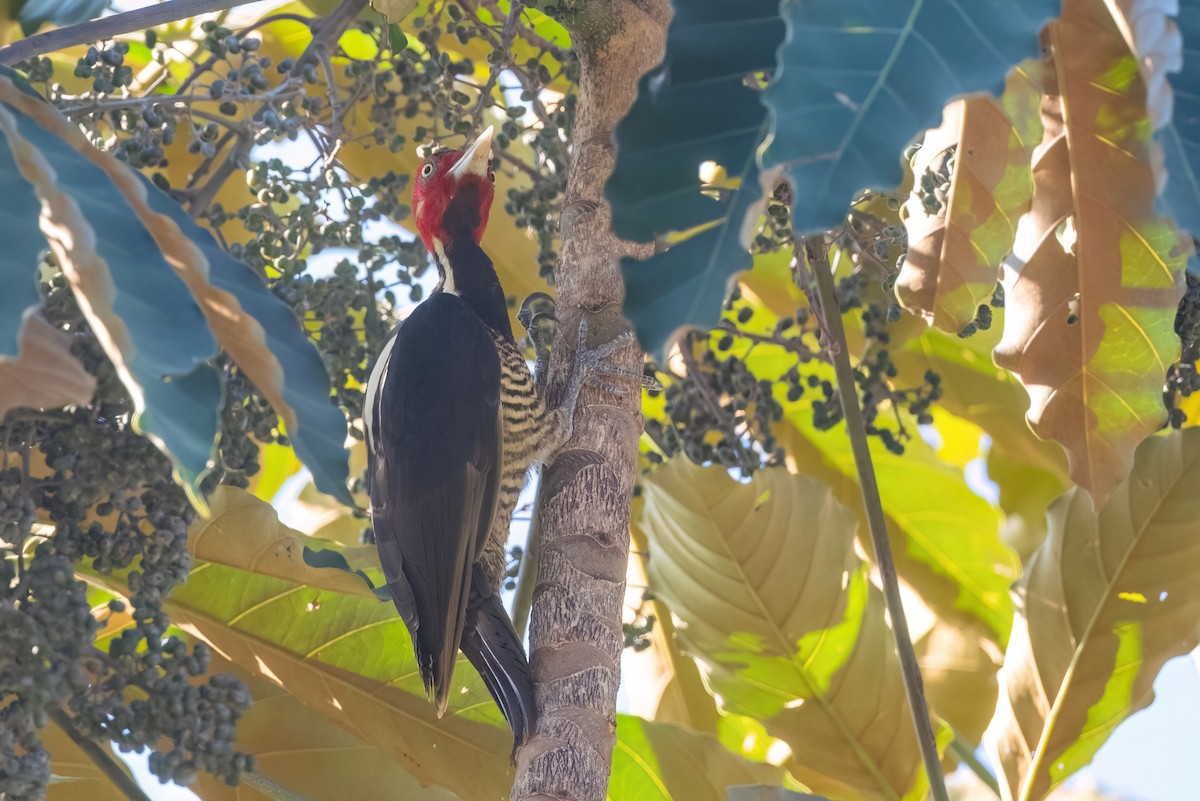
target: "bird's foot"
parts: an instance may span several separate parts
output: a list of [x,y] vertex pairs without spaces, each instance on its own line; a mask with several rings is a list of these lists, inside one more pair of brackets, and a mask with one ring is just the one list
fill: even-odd
[[619,349],[635,341],[633,332],[626,332],[594,348],[587,348],[586,341],[588,326],[587,316],[580,319],[574,364],[562,406],[567,422],[567,437],[570,436],[571,427],[580,392],[585,384],[595,386],[619,396],[628,395],[630,384],[637,387],[646,386],[648,380],[656,384],[654,379],[646,376],[641,372],[620,366],[606,363],[606,359]]

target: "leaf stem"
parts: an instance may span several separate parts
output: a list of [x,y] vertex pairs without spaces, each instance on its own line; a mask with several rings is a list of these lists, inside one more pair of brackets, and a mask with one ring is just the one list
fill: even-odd
[[55,706],[48,706],[47,710],[50,720],[67,735],[77,747],[86,754],[112,784],[131,801],[150,801],[149,797],[126,770],[119,764],[113,754],[98,743],[85,735],[76,727],[71,717],[61,709]]
[[930,791],[934,801],[948,801],[932,724],[925,698],[922,678],[911,641],[886,527],[886,523],[853,374],[826,246],[822,239],[804,240],[806,261],[815,278],[820,309],[827,333],[848,435],[852,449],[873,549],[903,675],[906,692],[922,757],[930,784]]
[[250,3],[255,0],[167,0],[161,3],[37,34],[0,49],[0,64],[8,66],[32,57],[82,44],[111,39],[117,36],[159,26],[195,16]]
[[972,771],[998,798],[1002,798],[999,784],[996,778],[976,756],[973,749],[956,731],[949,747],[956,757]]

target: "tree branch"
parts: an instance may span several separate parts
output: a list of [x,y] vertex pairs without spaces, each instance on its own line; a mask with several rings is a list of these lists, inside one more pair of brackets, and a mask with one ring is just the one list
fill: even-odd
[[131,801],[152,801],[126,770],[117,762],[115,756],[100,745],[80,732],[69,715],[58,707],[51,706],[46,708],[50,719],[59,728],[87,755],[113,785]]
[[[641,426],[640,394],[635,387],[619,397],[589,385],[580,396],[572,437],[544,471],[539,511],[542,545],[530,625],[530,661],[535,683],[538,718],[531,738],[519,752],[512,798],[521,801],[603,801],[606,797],[615,739],[615,704],[623,642],[621,619],[629,544],[630,507]],[[623,243],[611,231],[611,213],[602,192],[614,165],[612,131],[634,102],[638,78],[661,60],[670,10],[668,0],[614,0],[596,5],[593,15],[571,15],[570,20],[603,20],[603,26],[585,25],[571,31],[581,66],[580,88],[561,229],[561,257],[556,268],[558,339],[551,351],[549,398],[561,399],[577,346],[597,346],[632,332],[619,310],[625,294],[617,261],[623,255],[650,256],[654,246]],[[611,358],[613,367],[640,375],[642,356],[632,336]],[[584,314],[589,322],[588,343],[570,343]]]
[[168,0],[161,3],[35,35],[0,49],[0,65],[9,66],[32,57],[82,44],[111,39],[120,35],[136,32],[199,15],[247,4],[255,0]]
[[948,801],[941,769],[940,759],[925,698],[922,678],[913,647],[904,610],[864,422],[858,400],[857,388],[849,358],[847,342],[836,296],[832,273],[824,241],[818,240],[805,242],[808,266],[814,274],[821,314],[829,340],[847,432],[852,449],[874,553],[904,679],[906,693],[922,757],[930,784],[930,792],[934,801]]

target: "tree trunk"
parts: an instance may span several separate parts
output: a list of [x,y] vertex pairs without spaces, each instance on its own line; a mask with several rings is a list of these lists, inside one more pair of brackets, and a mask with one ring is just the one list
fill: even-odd
[[[532,738],[519,753],[512,799],[532,801],[604,801],[615,742],[615,705],[623,646],[621,615],[629,541],[629,515],[641,422],[639,389],[635,384],[622,396],[585,386],[577,408],[573,436],[544,471],[540,515],[543,537],[530,628],[530,652],[539,716]],[[573,357],[580,315],[589,316],[588,347],[595,347],[631,330],[620,309],[625,295],[617,261],[623,255],[649,256],[653,246],[620,242],[610,231],[611,214],[602,192],[614,164],[613,129],[634,102],[639,77],[661,61],[670,9],[669,0],[560,0],[559,5],[581,61],[581,79],[564,209],[561,221],[561,257],[556,269],[558,336],[551,358],[549,393],[551,402],[561,398]],[[613,365],[639,374],[642,354],[633,340],[610,357]]]

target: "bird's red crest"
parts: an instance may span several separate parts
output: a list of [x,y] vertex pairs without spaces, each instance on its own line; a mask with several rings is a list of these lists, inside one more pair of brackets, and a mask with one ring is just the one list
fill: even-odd
[[[494,195],[494,176],[491,166],[491,146],[492,131],[490,127],[464,150],[437,150],[423,161],[415,177],[413,189],[413,207],[417,229],[426,247],[431,253],[435,252],[435,239],[446,244],[453,235],[453,228],[465,223],[478,245],[485,229]],[[460,200],[468,201],[468,208],[459,208],[451,202],[461,195]]]

